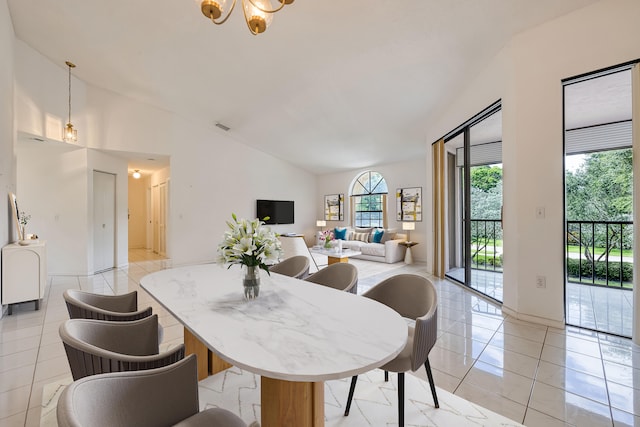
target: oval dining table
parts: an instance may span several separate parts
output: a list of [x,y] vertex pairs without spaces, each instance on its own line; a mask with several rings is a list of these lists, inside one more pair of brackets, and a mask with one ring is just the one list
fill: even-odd
[[404,348],[407,338],[407,323],[397,312],[373,300],[320,285],[274,273],[269,275],[262,270],[260,293],[257,299],[248,301],[244,299],[241,269],[234,265],[229,269],[218,264],[204,264],[161,270],[141,278],[141,286],[185,327],[185,342],[195,339],[225,362],[261,376],[261,427],[324,427],[324,381],[349,377],[369,371],[390,361]]

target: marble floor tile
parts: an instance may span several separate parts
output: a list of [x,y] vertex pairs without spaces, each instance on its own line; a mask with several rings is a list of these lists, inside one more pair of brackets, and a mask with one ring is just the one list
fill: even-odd
[[526,412],[525,418],[523,424],[529,427],[568,427],[572,425],[535,410],[529,407]]
[[533,383],[533,379],[503,369],[477,360],[474,365],[462,382],[462,385],[469,384],[473,385],[479,388],[483,388],[501,396],[526,406],[529,400]]
[[577,426],[611,426],[612,424],[610,409],[608,405],[602,404],[568,392],[562,389],[550,386],[540,382],[535,382],[533,392],[529,407],[555,418]]
[[478,360],[498,367],[511,372],[514,372],[529,378],[534,378],[538,367],[539,361],[538,359],[533,357],[489,345],[488,345],[478,359]]
[[31,387],[28,385],[0,393],[0,423],[3,418],[9,417],[26,411],[28,406],[30,391]]
[[614,427],[635,427],[640,426],[640,416],[635,415],[613,408],[612,407],[612,411],[613,423]]
[[541,359],[542,360],[558,365],[570,367],[571,369],[586,373],[597,377],[604,378],[604,372],[601,358],[592,357],[545,344],[542,352]]
[[608,361],[604,361],[605,376],[607,381],[629,386],[634,388],[640,392],[640,369]]
[[492,411],[502,415],[510,419],[522,421],[524,418],[526,406],[518,403],[493,392],[484,387],[479,387],[469,383],[463,383],[455,392],[456,395],[465,399],[476,403]]
[[625,412],[640,416],[640,390],[629,387],[616,383],[608,382],[607,385],[611,407],[621,410]]
[[542,350],[543,344],[540,342],[533,341],[513,335],[505,334],[501,332],[497,332],[489,343],[492,346],[520,353],[532,357],[539,358]]
[[502,325],[498,330],[499,332],[510,335],[541,343],[544,342],[547,334],[547,327],[533,326],[509,317],[504,320]]
[[538,370],[535,380],[592,400],[608,405],[609,403],[606,382],[603,378],[593,376],[562,366],[553,364],[545,361],[541,361]]

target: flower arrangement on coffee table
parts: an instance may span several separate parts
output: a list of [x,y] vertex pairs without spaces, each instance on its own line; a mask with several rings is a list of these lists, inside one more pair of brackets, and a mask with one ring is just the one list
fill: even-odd
[[321,242],[325,242],[323,244],[324,248],[330,249],[332,247],[331,242],[335,238],[332,230],[326,230],[321,233],[321,234],[319,238]]

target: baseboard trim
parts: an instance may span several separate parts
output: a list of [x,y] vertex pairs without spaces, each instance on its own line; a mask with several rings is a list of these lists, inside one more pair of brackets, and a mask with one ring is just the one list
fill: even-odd
[[552,327],[559,329],[564,329],[565,325],[564,319],[560,321],[537,316],[528,314],[520,313],[510,308],[503,304],[502,308],[503,314],[505,314],[520,320]]

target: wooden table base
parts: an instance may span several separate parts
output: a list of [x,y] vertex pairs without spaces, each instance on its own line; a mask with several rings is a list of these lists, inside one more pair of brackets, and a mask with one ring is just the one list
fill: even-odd
[[348,263],[348,257],[339,257],[329,256],[327,257],[328,261],[328,265],[331,265],[335,263]]
[[231,367],[232,365],[222,359],[210,350],[195,336],[186,328],[184,328],[184,333],[185,355],[196,354],[197,358],[198,376],[198,381],[208,377],[208,376],[222,371]]
[[261,427],[324,427],[324,382],[294,382],[273,379],[261,376]]

